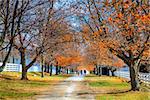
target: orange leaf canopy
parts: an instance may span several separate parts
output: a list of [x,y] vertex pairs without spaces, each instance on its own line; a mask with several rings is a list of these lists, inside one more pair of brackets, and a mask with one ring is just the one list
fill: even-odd
[[93,71],[94,70],[94,66],[92,65],[87,65],[85,66],[79,66],[78,65],[77,70],[84,70]]
[[113,66],[117,67],[121,67],[120,68],[124,66],[126,64],[121,60],[119,58],[117,62],[116,60],[113,64]]
[[74,64],[76,64],[82,61],[82,58],[78,56],[76,57],[68,57],[62,56],[58,56],[57,55],[56,60],[58,63],[58,65],[63,67],[68,66]]

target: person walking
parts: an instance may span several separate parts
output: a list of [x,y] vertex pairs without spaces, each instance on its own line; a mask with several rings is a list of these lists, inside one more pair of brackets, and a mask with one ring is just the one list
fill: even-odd
[[86,70],[84,70],[84,74],[86,75]]
[[80,71],[81,75],[83,74],[82,71],[83,70]]

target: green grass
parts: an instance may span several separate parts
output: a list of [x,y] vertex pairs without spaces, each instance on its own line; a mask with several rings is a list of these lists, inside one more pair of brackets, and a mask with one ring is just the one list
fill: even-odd
[[41,78],[41,73],[37,73],[33,72],[28,73],[28,76],[29,80],[27,81],[20,80],[21,73],[19,72],[4,72],[0,73],[0,100],[2,99],[19,100],[24,99],[29,97],[33,97],[35,95],[40,94],[40,92],[52,89],[52,86],[56,84],[56,83],[65,79],[68,77],[70,76],[68,75],[57,75],[49,76],[49,74],[45,73],[45,77],[43,78]]
[[18,92],[20,93],[9,91],[5,92],[7,91],[0,91],[0,99],[13,98],[11,99],[16,98],[22,98],[36,95],[37,94],[33,92],[31,93],[22,93]]
[[110,88],[111,87],[120,88],[124,88],[129,87],[129,84],[125,82],[120,83],[119,81],[119,83],[115,82],[103,81],[99,82],[90,82],[89,85],[93,87],[106,87]]
[[122,90],[126,90],[130,89],[130,84],[128,83],[124,80],[120,79],[116,77],[111,77],[103,76],[99,77],[95,76],[96,77],[89,76],[91,77],[87,76],[85,79],[91,88],[92,87],[98,89],[100,88],[104,90],[110,90],[108,91],[112,90],[110,91],[114,90],[112,91],[116,90],[120,90],[118,91]]
[[[29,79],[30,80],[47,81],[45,80],[49,81],[50,80],[63,80],[68,77],[72,75],[65,75],[67,74],[61,75],[55,75],[49,76],[49,73],[44,73],[44,77],[42,79],[41,77],[41,73],[39,72],[28,72],[27,76]],[[5,76],[2,78],[11,79],[20,79],[21,77],[21,72],[1,72],[0,75]]]
[[96,96],[96,100],[150,100],[150,93],[146,92],[126,92],[128,93],[124,93],[112,94],[100,94]]
[[[85,79],[85,80],[89,85],[89,86],[94,92],[98,92],[100,93],[96,95],[96,100],[150,100],[150,92],[145,92],[139,91],[140,92],[127,91],[130,90],[130,83],[127,82],[127,81],[117,77],[109,77],[105,76],[97,77],[87,76]],[[150,89],[147,85],[141,84],[141,90],[142,90],[146,91]]]
[[2,80],[0,83],[0,97],[7,98],[13,98],[26,97],[35,95],[37,93],[38,95],[38,91],[35,90],[38,90],[38,88],[43,87],[47,87],[51,84],[44,82],[33,81],[29,81],[13,80]]

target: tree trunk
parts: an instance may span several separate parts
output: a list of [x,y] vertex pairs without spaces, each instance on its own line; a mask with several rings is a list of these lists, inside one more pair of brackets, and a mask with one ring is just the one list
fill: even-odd
[[96,74],[96,68],[94,68],[93,73],[94,74]]
[[95,70],[97,76],[98,74],[98,66],[96,64],[96,72]]
[[59,71],[58,66],[59,65],[56,65],[56,74],[54,75],[58,75],[58,71],[59,73],[58,69]]
[[12,63],[14,64],[15,63],[15,59],[13,55],[12,59],[13,59]]
[[41,77],[44,77],[44,65],[42,63],[42,70],[41,68],[42,72],[41,73]]
[[44,72],[46,72],[47,68],[46,64],[45,66],[44,64]]
[[25,54],[25,48],[21,48],[20,51],[21,59],[22,71],[22,75],[21,80],[28,80],[27,75],[27,71],[28,69],[26,67]]
[[111,70],[112,76],[115,76],[114,72],[116,71]]
[[28,80],[27,75],[27,69],[22,67],[22,75],[21,80]]
[[44,63],[44,72],[47,72],[47,65],[48,64]]
[[140,87],[138,76],[138,71],[136,67],[137,66],[131,65],[129,68],[130,72],[131,86],[131,90],[135,91],[139,91]]
[[101,67],[99,65],[98,70],[98,75],[101,76],[102,75],[101,71]]
[[[14,9],[13,12],[12,20],[11,25],[11,31],[10,32],[11,38],[9,42],[9,46],[10,45],[8,49],[8,51],[5,57],[4,58],[3,62],[2,60],[2,65],[0,67],[0,72],[2,72],[5,66],[11,52],[13,46],[14,40],[14,30],[15,26],[14,28],[15,21],[16,13],[18,7],[19,1],[17,0],[15,3]],[[4,30],[4,34],[5,36],[8,30],[9,30],[7,25],[8,23],[8,17],[9,13],[8,15],[9,11],[8,12],[9,4],[9,0],[7,0],[7,4],[5,5],[7,5],[6,10],[7,13],[6,16]]]
[[50,66],[50,76],[52,76],[52,63]]
[[44,77],[44,59],[43,54],[41,54],[40,58],[41,62],[40,60],[41,72],[41,77]]
[[48,70],[50,70],[50,66],[51,65],[47,64],[47,73],[51,72]]
[[57,67],[59,68],[58,73],[61,74],[61,67]]
[[107,76],[110,76],[108,67],[107,70]]

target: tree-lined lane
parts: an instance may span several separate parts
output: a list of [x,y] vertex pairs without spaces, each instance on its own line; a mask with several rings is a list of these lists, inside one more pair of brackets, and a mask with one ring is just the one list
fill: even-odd
[[37,95],[36,100],[56,100],[54,99],[59,100],[94,100],[94,96],[90,94],[91,92],[86,86],[86,84],[82,81],[84,80],[84,76],[72,76],[74,77],[70,77],[68,78],[64,81],[53,87],[53,89],[51,92],[47,92],[43,93],[43,95],[38,96]]

